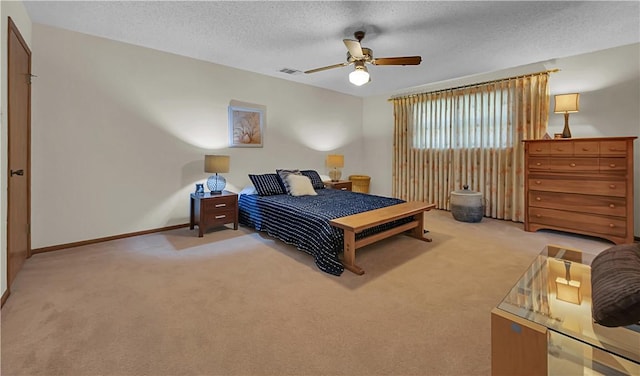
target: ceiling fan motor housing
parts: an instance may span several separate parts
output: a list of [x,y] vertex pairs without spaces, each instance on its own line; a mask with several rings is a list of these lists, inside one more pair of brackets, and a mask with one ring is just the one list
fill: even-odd
[[355,58],[351,55],[349,51],[347,51],[347,61],[351,63],[359,60],[363,60],[367,62],[370,62],[373,58],[373,53],[371,49],[364,47],[362,47],[362,51],[364,56],[364,58],[359,59]]

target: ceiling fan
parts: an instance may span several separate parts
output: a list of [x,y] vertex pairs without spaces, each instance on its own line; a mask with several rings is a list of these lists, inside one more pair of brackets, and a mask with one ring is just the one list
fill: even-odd
[[346,39],[342,40],[348,49],[346,62],[305,71],[304,73],[308,74],[344,66],[355,65],[355,70],[349,74],[349,81],[355,85],[360,86],[370,82],[370,76],[365,64],[382,65],[419,65],[421,61],[421,56],[394,57],[378,58],[373,58],[373,50],[361,46],[361,41],[365,35],[365,31],[355,31],[354,36],[357,40]]

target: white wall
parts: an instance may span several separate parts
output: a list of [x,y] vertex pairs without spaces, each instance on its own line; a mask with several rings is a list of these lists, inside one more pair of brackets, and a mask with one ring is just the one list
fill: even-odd
[[[554,133],[561,133],[564,123],[564,115],[553,113],[553,95],[574,92],[580,92],[580,112],[570,115],[570,126],[573,137],[640,136],[640,44],[634,44],[525,66],[502,71],[422,86],[407,90],[402,93],[425,92],[490,80],[557,68],[561,70],[550,75],[549,83],[551,98],[550,115],[548,132],[552,137]],[[392,190],[393,112],[393,105],[387,101],[392,95],[365,98],[363,106],[364,157],[362,174],[372,175],[371,186],[372,193],[390,195]],[[637,139],[634,145],[635,235],[640,237],[640,144]]]
[[7,288],[6,232],[7,222],[7,165],[7,131],[8,127],[6,114],[7,104],[7,41],[8,19],[10,17],[19,30],[23,38],[31,50],[31,21],[22,2],[12,1],[1,1],[0,4],[0,75],[0,120],[1,124],[0,135],[0,218],[0,294],[4,294]]
[[[359,169],[361,156],[362,99],[330,91],[114,41],[41,25],[33,24],[33,73],[38,76],[34,81],[32,99],[32,248],[38,248],[188,223],[189,195],[197,182],[204,182],[208,175],[203,172],[204,154],[218,153],[231,155],[231,171],[225,175],[231,188],[240,189],[249,182],[248,173],[275,172],[275,168],[310,168],[326,174],[324,163],[327,153],[345,154],[345,175]],[[267,106],[263,148],[227,148],[228,132],[227,109],[232,100]]]

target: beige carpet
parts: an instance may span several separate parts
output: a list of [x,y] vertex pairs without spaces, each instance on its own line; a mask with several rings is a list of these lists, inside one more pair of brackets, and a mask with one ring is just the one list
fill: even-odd
[[488,375],[490,371],[490,310],[497,305],[546,243],[557,244],[596,253],[612,245],[608,242],[553,232],[525,233],[522,224],[486,219],[476,224],[456,222],[447,211],[432,211],[426,214],[426,225],[433,244],[400,235],[359,250],[356,260],[367,272],[361,277],[346,271],[340,278],[318,271],[310,255],[248,229],[213,231],[198,239],[195,230],[182,229],[37,255],[28,260],[14,283],[11,296],[2,310],[1,347],[2,375],[432,375]]

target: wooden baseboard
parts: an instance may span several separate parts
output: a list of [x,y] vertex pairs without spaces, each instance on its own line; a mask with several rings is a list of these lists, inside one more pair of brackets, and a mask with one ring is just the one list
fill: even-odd
[[10,293],[10,289],[8,287],[7,289],[2,295],[0,303],[0,308],[4,306],[5,303],[9,297]]
[[76,242],[57,245],[33,249],[31,250],[31,254],[43,253],[48,252],[71,248],[103,242],[125,238],[149,234],[152,233],[160,232],[182,228],[187,227],[190,225],[188,224],[182,224],[170,226],[154,229],[136,232],[123,234],[112,236]]

